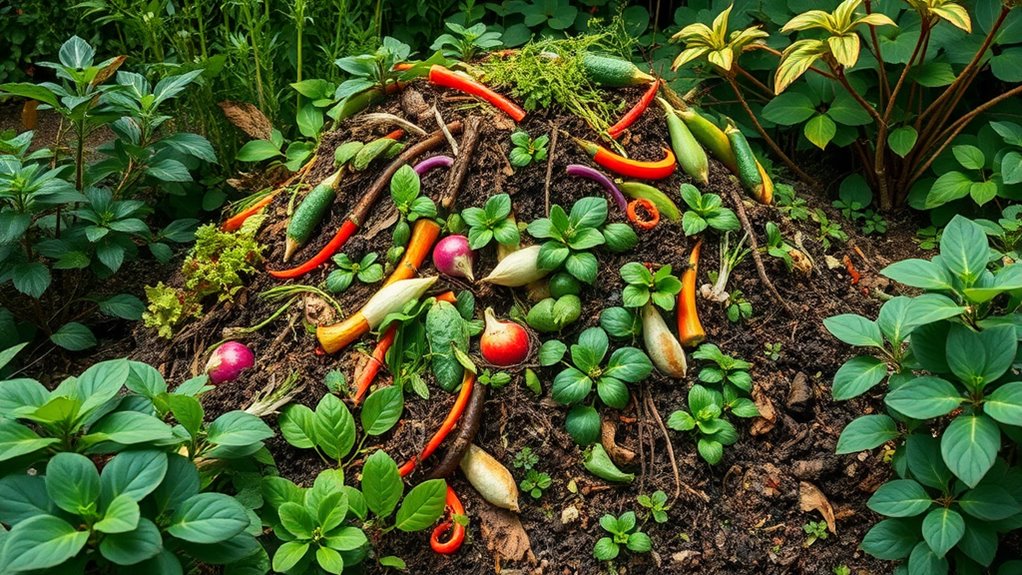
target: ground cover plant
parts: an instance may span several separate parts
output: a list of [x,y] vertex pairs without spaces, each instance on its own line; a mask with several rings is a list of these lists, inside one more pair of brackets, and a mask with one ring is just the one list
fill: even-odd
[[[384,34],[354,51],[301,51],[323,8],[299,3],[270,16],[258,4],[231,4],[254,40],[285,14],[295,26],[294,81],[271,66],[230,72],[259,71],[249,101],[279,112],[249,132],[236,157],[246,167],[232,182],[252,195],[194,231],[195,243],[170,263],[103,287],[147,296],[131,303],[142,319],[127,339],[105,341],[92,356],[21,343],[14,317],[0,314],[0,571],[298,573],[456,572],[1011,573],[1018,568],[1018,401],[1019,213],[1008,195],[982,201],[993,189],[1009,191],[1015,136],[1009,99],[984,108],[972,83],[993,76],[994,94],[1016,90],[999,59],[1009,48],[1016,11],[986,3],[846,2],[838,4],[694,2],[672,15],[608,4],[583,11],[567,2],[461,6],[436,39]],[[146,223],[164,208],[151,197],[178,184],[155,184],[148,172],[172,153],[213,151],[154,108],[159,92],[210,86],[198,69],[151,82],[110,62],[63,72],[96,116],[68,114],[69,129],[102,135],[102,101],[140,132],[110,123],[111,155],[96,168],[36,151],[25,136],[12,135],[10,156],[82,195],[29,222],[44,232],[121,213]],[[916,212],[898,207],[900,159],[878,174],[875,163],[816,151],[845,104],[892,114],[890,123],[859,123],[849,145],[872,153],[906,135],[877,140],[878,131],[902,129],[942,96],[918,76],[931,57],[956,85],[939,113],[984,127],[978,135],[921,144],[948,148],[905,197]],[[779,100],[802,89],[822,90],[809,129],[791,133],[775,120]],[[955,57],[944,41],[963,41],[964,17],[995,32]],[[49,84],[6,84],[9,94],[45,99]],[[940,205],[924,202],[951,182],[970,191]],[[164,32],[142,18],[137,29],[150,51]],[[897,37],[921,12],[930,17],[901,47]],[[904,65],[916,88],[884,89]],[[166,19],[197,21],[207,8],[192,6]],[[340,70],[319,80],[301,73],[326,65]],[[78,57],[86,45],[72,41],[65,57]],[[357,16],[337,36],[359,33]],[[522,26],[537,38],[512,42]],[[244,103],[224,107],[233,122]],[[94,15],[113,8],[91,2]]]

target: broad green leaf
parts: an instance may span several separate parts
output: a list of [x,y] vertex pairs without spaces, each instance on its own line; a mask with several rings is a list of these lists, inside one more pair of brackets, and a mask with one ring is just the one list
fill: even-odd
[[150,443],[171,439],[173,435],[171,428],[166,424],[154,416],[134,411],[117,411],[105,416],[90,427],[89,433],[80,439],[86,446],[107,441],[127,445]]
[[816,113],[816,109],[809,97],[799,92],[786,92],[775,97],[764,106],[761,113],[764,119],[779,125],[788,126],[799,124],[807,120]]
[[1000,386],[984,398],[983,411],[993,419],[1005,425],[1022,426],[1022,382],[1012,382]]
[[352,551],[361,548],[367,544],[368,540],[365,534],[361,529],[351,526],[345,526],[329,535],[326,539],[326,543],[329,547],[338,551]]
[[252,140],[243,145],[236,156],[236,160],[242,162],[257,162],[283,155],[279,148],[272,143],[266,140]]
[[325,571],[332,574],[339,574],[343,572],[344,568],[344,562],[340,553],[329,547],[321,546],[316,549],[316,560],[318,565]]
[[275,572],[283,573],[287,572],[299,562],[309,552],[310,544],[308,541],[290,541],[282,544],[274,553],[272,565]]
[[995,521],[1006,519],[1022,511],[1022,507],[1005,488],[995,485],[980,485],[975,488],[967,491],[958,497],[957,501],[965,513],[980,520]]
[[353,417],[347,407],[335,395],[327,394],[321,400],[317,406],[315,413],[315,432],[318,445],[329,458],[339,460],[348,455],[353,447],[355,440],[355,425]]
[[946,348],[947,362],[952,372],[972,389],[979,389],[1002,376],[1010,367],[1016,355],[1017,343],[1013,327],[1006,325],[991,327],[978,333],[960,324],[953,324],[949,331]]
[[551,398],[555,401],[563,405],[571,405],[581,401],[591,392],[593,383],[591,379],[582,372],[572,366],[558,373],[555,377],[551,387]]
[[940,252],[944,265],[968,287],[975,281],[986,268],[989,257],[989,248],[987,238],[981,227],[961,215],[956,215],[945,228],[942,234],[940,242]]
[[301,449],[309,449],[314,447],[316,443],[315,434],[315,413],[305,405],[295,403],[288,406],[282,411],[278,421],[278,425],[283,436],[288,443]]
[[981,150],[975,146],[969,145],[956,145],[952,147],[952,153],[961,166],[967,169],[974,170],[979,170],[983,168],[986,160],[985,156]]
[[807,122],[804,127],[804,134],[809,141],[822,150],[826,148],[827,144],[833,139],[836,134],[837,128],[836,124],[827,115],[819,114]]
[[163,546],[162,538],[158,528],[149,519],[141,518],[135,528],[131,530],[105,536],[100,542],[99,549],[102,556],[111,562],[120,565],[134,565],[153,557],[159,554]]
[[969,195],[973,181],[969,176],[961,172],[955,171],[950,171],[940,176],[933,184],[929,192],[926,196],[924,203],[925,209],[932,209],[943,205],[952,201],[957,200]]
[[59,438],[42,438],[31,429],[12,420],[0,420],[0,461],[4,461],[40,450],[58,442]]
[[126,451],[117,455],[106,464],[101,475],[101,501],[105,503],[109,502],[119,495],[126,495],[138,502],[160,486],[168,472],[168,454],[154,450]]
[[853,346],[883,348],[884,343],[880,328],[877,323],[857,314],[843,314],[826,318],[823,322],[827,330],[835,337],[845,343]]
[[842,454],[872,449],[899,436],[897,426],[893,419],[885,415],[866,415],[858,418],[849,423],[842,431],[837,443],[836,452]]
[[152,499],[159,513],[165,513],[175,508],[189,498],[199,492],[200,482],[198,471],[192,461],[181,455],[170,453],[167,457],[167,470],[158,486],[152,493]]
[[919,523],[901,519],[886,519],[877,523],[866,533],[861,544],[861,548],[874,557],[884,560],[896,560],[908,557],[919,538]]
[[282,526],[292,535],[299,539],[311,539],[317,527],[316,521],[306,508],[299,504],[291,502],[285,502],[277,510]]
[[946,575],[948,572],[948,564],[947,560],[937,555],[926,541],[920,541],[912,550],[907,563],[908,569],[907,568],[908,575]]
[[1000,431],[996,423],[988,417],[981,415],[960,415],[952,421],[941,437],[941,451],[943,460],[950,470],[969,487],[975,487],[993,465],[1000,447]]
[[1004,185],[1010,185],[1022,183],[1022,153],[1015,151],[1010,151],[1001,158],[1001,174]]
[[894,153],[903,158],[912,150],[916,143],[918,135],[916,130],[910,126],[902,126],[890,132],[888,136],[888,145]]
[[443,513],[445,505],[447,486],[443,479],[434,479],[425,481],[411,489],[405,498],[397,512],[394,526],[398,529],[406,532],[419,531],[432,526]]
[[880,383],[888,375],[888,368],[886,363],[876,358],[869,356],[857,356],[843,364],[838,370],[834,377],[832,394],[835,400],[846,400],[862,395]]
[[919,515],[926,511],[933,503],[932,499],[920,484],[912,480],[892,480],[882,485],[870,498],[866,505],[872,510],[888,517],[911,517]]
[[393,459],[382,450],[378,450],[367,459],[362,472],[362,490],[367,508],[379,517],[389,517],[393,512],[401,498],[404,490],[404,485],[398,472],[397,466]]
[[891,408],[909,417],[917,419],[929,419],[944,416],[958,407],[965,399],[957,389],[949,381],[933,376],[923,376],[912,379],[903,385],[892,391],[886,396],[885,403]]
[[273,431],[259,417],[243,411],[238,410],[225,413],[212,422],[207,429],[207,441],[215,445],[234,446],[247,446],[269,438],[273,436]]
[[360,417],[364,433],[373,436],[380,435],[390,430],[400,418],[404,407],[403,392],[399,387],[391,386],[377,390],[367,397],[361,411]]
[[962,540],[957,544],[957,549],[974,561],[986,567],[990,566],[996,555],[998,544],[998,535],[994,528],[987,522],[977,521],[966,517],[966,528]]
[[139,526],[140,513],[139,504],[128,495],[122,494],[111,501],[104,511],[102,519],[93,526],[95,530],[108,534],[123,533],[135,530]]
[[76,322],[70,322],[61,326],[58,330],[51,334],[50,339],[53,343],[62,348],[71,351],[79,351],[93,347],[97,344],[97,340],[91,330],[83,324]]
[[952,476],[951,472],[943,462],[941,455],[939,441],[927,433],[913,433],[907,437],[905,448],[906,457],[908,468],[914,478],[925,486],[945,491]]
[[0,478],[0,521],[9,526],[13,526],[22,521],[35,516],[49,514],[52,510],[52,501],[47,493],[44,478],[36,475],[18,474],[13,474]]
[[232,497],[221,493],[200,493],[183,502],[172,516],[166,529],[169,534],[184,540],[196,543],[214,543],[228,539],[241,532],[248,526],[250,521],[244,507]]
[[79,531],[62,519],[49,515],[39,515],[21,522],[8,533],[3,541],[3,553],[0,557],[0,573],[14,573],[48,568],[59,565],[78,554],[85,545],[89,536],[88,531]]
[[88,458],[77,453],[63,452],[55,455],[46,465],[46,490],[53,502],[62,509],[74,515],[98,514],[97,503],[100,491],[100,475],[92,461]]
[[951,509],[943,507],[939,507],[929,512],[924,518],[922,525],[922,532],[924,539],[934,554],[939,558],[943,558],[950,549],[962,538],[965,528],[964,520],[959,513]]
[[587,446],[592,444],[599,440],[600,436],[601,422],[600,417],[596,409],[588,405],[579,405],[570,409],[566,416],[565,423],[565,427],[568,433],[577,444],[581,446]]
[[881,274],[893,280],[912,287],[931,290],[953,290],[952,279],[943,267],[931,261],[919,259],[907,259],[892,264],[881,270]]

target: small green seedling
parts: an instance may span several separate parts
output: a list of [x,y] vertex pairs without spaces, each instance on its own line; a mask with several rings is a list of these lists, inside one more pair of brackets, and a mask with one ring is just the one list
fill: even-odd
[[328,275],[326,282],[327,289],[333,293],[341,293],[348,289],[356,278],[362,283],[371,284],[381,281],[384,276],[383,266],[377,262],[378,254],[374,252],[368,252],[357,262],[353,261],[349,256],[343,253],[333,257],[333,262],[339,267]]
[[803,530],[807,535],[806,539],[803,545],[806,549],[807,548],[814,544],[817,540],[826,540],[829,536],[827,525],[824,521],[810,521],[803,525]]
[[527,472],[525,478],[519,483],[519,487],[525,492],[530,494],[534,499],[538,499],[542,497],[544,491],[552,485],[552,480],[549,474],[541,472],[530,468]]
[[601,561],[609,561],[618,557],[622,546],[633,553],[648,553],[652,548],[652,543],[648,535],[638,530],[636,523],[636,516],[634,512],[629,511],[616,518],[612,515],[606,514],[600,518],[600,526],[611,535],[599,538],[594,547],[593,554],[595,558]]
[[766,343],[764,346],[764,354],[766,358],[773,362],[777,362],[781,358],[782,352],[782,345],[779,341],[775,343]]
[[539,136],[534,139],[530,138],[527,132],[522,131],[518,131],[512,134],[511,138],[513,145],[509,155],[511,164],[518,168],[527,166],[533,163],[538,163],[546,160],[548,152],[547,147],[549,136],[545,134]]
[[672,266],[668,265],[662,266],[654,273],[640,262],[628,262],[620,270],[621,276],[627,284],[622,291],[622,302],[626,308],[641,308],[652,299],[654,305],[666,311],[673,311],[677,295],[681,289],[681,281],[672,274]]
[[640,494],[637,498],[638,504],[649,511],[649,515],[657,523],[665,523],[668,519],[667,511],[671,508],[667,505],[667,494],[661,490],[657,490],[651,495]]

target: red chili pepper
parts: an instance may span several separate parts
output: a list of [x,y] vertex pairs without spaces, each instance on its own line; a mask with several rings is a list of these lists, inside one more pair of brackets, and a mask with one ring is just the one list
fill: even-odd
[[843,258],[843,263],[845,264],[847,272],[848,272],[851,278],[851,285],[855,285],[859,282],[861,278],[861,274],[856,270],[852,261],[849,256],[845,255]]
[[[465,527],[454,518],[458,516],[465,516],[464,508],[453,489],[447,485],[446,502],[447,517],[434,529],[430,538],[430,546],[436,552],[442,554],[453,554],[459,549],[465,539]],[[448,541],[442,541],[441,537],[450,530],[450,535]]]
[[526,111],[505,97],[497,93],[490,88],[463,73],[456,72],[439,65],[433,65],[429,72],[429,81],[436,85],[458,90],[480,98],[486,101],[504,112],[518,123],[526,116]]
[[654,100],[658,92],[660,84],[659,78],[657,81],[653,82],[637,103],[616,123],[608,129],[608,134],[615,139],[636,121],[637,121]]
[[676,168],[676,157],[669,148],[663,148],[666,155],[664,159],[655,161],[643,161],[631,159],[621,156],[593,142],[576,138],[572,139],[599,165],[610,171],[622,176],[640,179],[648,179],[657,180],[666,178],[673,174]]
[[405,477],[415,469],[418,463],[424,460],[435,452],[454,428],[464,411],[471,397],[476,377],[472,372],[466,371],[460,392],[448,415],[442,423],[438,430],[423,449],[418,456],[412,458],[399,468],[400,477]]
[[[642,230],[649,230],[654,228],[660,222],[660,213],[656,206],[650,200],[643,198],[639,198],[630,202],[627,207],[627,218]],[[645,214],[639,214],[639,209],[644,210]]]

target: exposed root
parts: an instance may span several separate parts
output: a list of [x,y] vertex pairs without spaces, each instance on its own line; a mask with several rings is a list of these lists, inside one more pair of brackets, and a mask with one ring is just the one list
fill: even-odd
[[767,288],[774,300],[781,305],[789,317],[795,317],[794,312],[788,303],[780,294],[766,273],[759,250],[758,242],[754,231],[748,218],[743,202],[737,191],[733,187],[728,188],[729,194],[735,206],[738,215],[744,229],[748,236],[754,262],[759,277],[761,281]]

